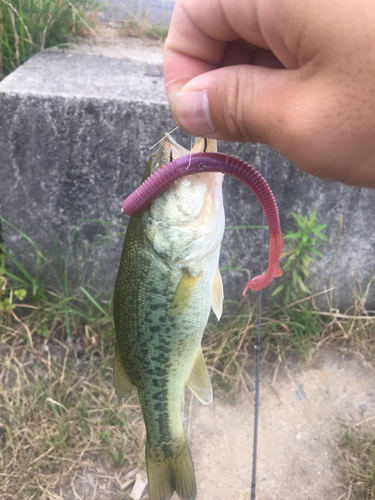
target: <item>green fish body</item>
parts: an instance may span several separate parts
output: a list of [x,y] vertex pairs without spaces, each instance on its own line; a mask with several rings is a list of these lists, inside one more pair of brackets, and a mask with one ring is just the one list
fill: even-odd
[[[114,316],[116,331],[116,346],[114,368],[114,386],[121,396],[129,395],[135,385],[138,391],[147,433],[146,444],[146,459],[150,500],[168,500],[176,490],[181,500],[196,500],[196,487],[194,469],[188,444],[182,427],[181,406],[185,384],[189,387],[199,400],[206,404],[212,401],[211,385],[201,348],[201,341],[211,307],[220,318],[223,299],[223,290],[218,265],[220,246],[224,230],[224,213],[221,187],[223,174],[204,173],[183,178],[152,202],[146,209],[130,218],[125,240],[115,287]],[[144,178],[168,161],[171,153],[174,158],[189,153],[166,137],[148,164]],[[210,151],[216,149],[216,142],[208,140]],[[199,140],[195,147],[195,152],[202,147],[203,141]]]

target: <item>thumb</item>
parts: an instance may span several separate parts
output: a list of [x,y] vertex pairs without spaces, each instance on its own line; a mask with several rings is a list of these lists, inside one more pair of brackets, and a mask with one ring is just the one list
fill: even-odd
[[[293,85],[294,73],[288,70],[246,65],[224,67],[206,72],[192,79],[173,96],[169,92],[172,114],[179,127],[192,135],[209,137],[217,139],[244,142],[261,142],[276,147],[276,142],[282,142],[282,136],[285,129],[283,117],[289,115],[285,108],[290,102]],[[280,139],[275,141],[276,136]]]
[[[224,140],[267,144],[305,171],[319,177],[339,180],[343,182],[360,184],[353,176],[352,161],[348,161],[347,152],[343,145],[353,143],[353,139],[343,135],[342,127],[349,121],[342,118],[342,104],[337,100],[341,94],[336,86],[321,78],[314,78],[301,68],[293,70],[279,69],[248,65],[240,65],[220,68],[202,74],[192,79],[172,97],[173,90],[169,90],[172,114],[180,127],[192,135]],[[321,160],[323,151],[325,159]]]

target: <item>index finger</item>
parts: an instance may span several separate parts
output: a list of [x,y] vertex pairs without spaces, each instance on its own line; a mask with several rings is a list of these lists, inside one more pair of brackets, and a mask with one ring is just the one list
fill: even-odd
[[[233,13],[237,13],[243,8],[248,11],[249,1],[237,0],[235,9],[231,8],[229,14],[225,9],[225,3],[218,0],[181,0],[176,3],[173,13],[169,31],[164,50],[164,74],[168,98],[172,97],[177,92],[191,79],[198,75],[217,68],[224,55],[227,43],[237,40],[242,37],[237,28],[232,26],[229,19]],[[248,35],[249,26],[247,26],[246,31]]]
[[250,55],[252,49],[265,49],[271,52],[287,67],[296,67],[296,61],[287,48],[280,32],[280,26],[288,17],[288,13],[280,14],[274,7],[273,2],[252,0],[177,0],[172,17],[164,53],[164,73],[168,98],[170,102],[175,94],[181,90],[190,80],[199,75],[217,68],[225,59],[225,52],[228,45],[232,42],[239,41],[239,45],[246,46]]

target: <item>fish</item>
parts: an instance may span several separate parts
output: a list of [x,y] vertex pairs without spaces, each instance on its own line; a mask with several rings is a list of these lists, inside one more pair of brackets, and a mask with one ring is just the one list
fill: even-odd
[[[114,300],[114,318],[116,334],[114,365],[114,386],[119,396],[128,397],[136,386],[146,428],[146,462],[150,500],[168,500],[175,491],[181,500],[196,500],[197,491],[194,467],[187,438],[184,433],[181,416],[181,407],[185,384],[204,405],[212,402],[212,388],[201,346],[202,337],[212,308],[217,318],[221,317],[224,297],[219,265],[220,248],[225,226],[225,218],[222,193],[223,174],[201,172],[178,180],[140,212],[130,217],[115,285]],[[167,134],[147,164],[143,180],[171,159],[190,153],[178,144]],[[199,138],[193,148],[192,153],[204,150],[216,152],[216,140]]]

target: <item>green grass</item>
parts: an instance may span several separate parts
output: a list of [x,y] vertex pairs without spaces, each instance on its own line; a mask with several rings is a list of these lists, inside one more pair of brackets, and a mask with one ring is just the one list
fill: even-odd
[[[89,277],[85,276],[92,254],[98,247],[102,248],[114,239],[120,241],[124,235],[125,226],[106,221],[88,219],[77,223],[73,229],[66,249],[61,249],[58,241],[51,235],[55,247],[57,265],[53,265],[34,241],[12,224],[0,216],[0,221],[15,233],[22,236],[30,250],[35,254],[35,264],[33,269],[26,269],[0,242],[0,336],[8,331],[12,331],[12,326],[16,323],[21,326],[22,338],[33,349],[40,339],[46,342],[56,338],[71,345],[77,335],[87,337],[90,331],[101,331],[102,335],[114,337],[114,331],[112,315],[112,291],[108,291],[108,296],[105,300],[90,283]],[[101,224],[104,229],[99,237],[88,248],[77,250],[75,241],[78,229],[86,223]],[[47,270],[54,279],[55,285],[53,289],[46,289],[41,276]],[[71,255],[79,250],[81,256],[76,266],[71,270]]]
[[[284,250],[281,255],[281,260],[287,259],[283,266],[283,275],[280,280],[281,284],[275,289],[272,295],[275,296],[281,292],[283,296],[282,302],[288,305],[291,301],[295,301],[307,294],[312,294],[307,285],[307,281],[311,274],[310,267],[317,260],[313,257],[323,258],[323,254],[316,248],[317,244],[322,242],[329,243],[328,239],[322,232],[327,226],[324,224],[316,224],[316,211],[314,210],[311,215],[310,219],[298,214],[292,213],[296,226],[296,232],[290,231],[283,236],[284,244]],[[285,243],[289,244],[289,248],[285,250]]]
[[92,23],[89,15],[92,11],[97,10],[97,0],[0,0],[0,80],[14,70],[37,52],[75,40],[88,30],[92,30]]

